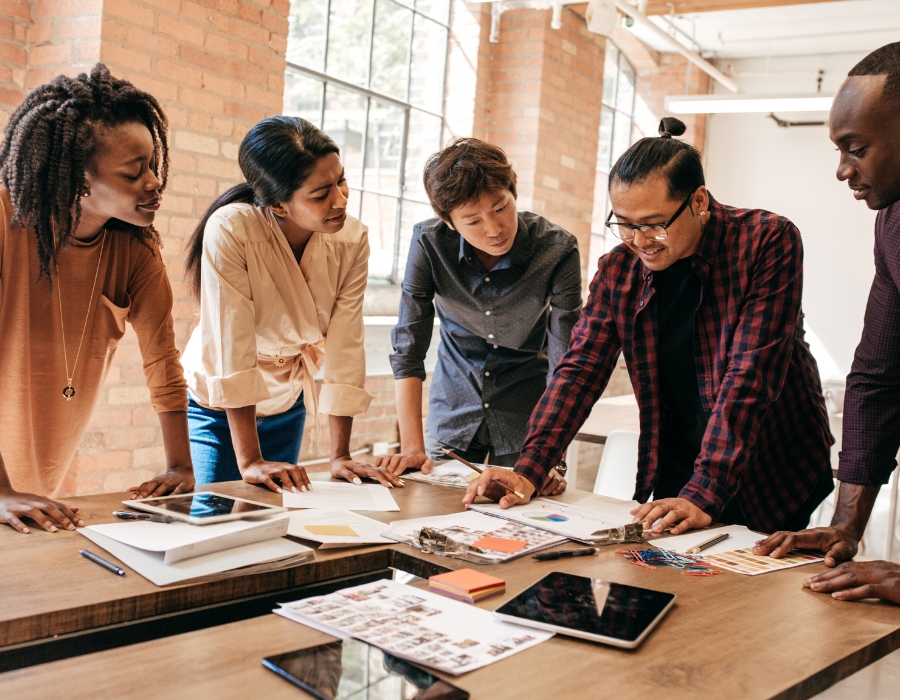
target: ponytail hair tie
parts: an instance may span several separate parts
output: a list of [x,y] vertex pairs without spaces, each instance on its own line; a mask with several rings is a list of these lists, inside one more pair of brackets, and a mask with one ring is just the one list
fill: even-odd
[[660,139],[661,138],[672,138],[673,136],[672,134],[667,131],[664,131],[659,134]]

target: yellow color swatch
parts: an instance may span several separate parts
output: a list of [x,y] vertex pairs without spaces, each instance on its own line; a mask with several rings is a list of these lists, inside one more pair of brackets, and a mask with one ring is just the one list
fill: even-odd
[[333,536],[360,537],[349,525],[306,525],[305,529],[311,533],[316,535]]

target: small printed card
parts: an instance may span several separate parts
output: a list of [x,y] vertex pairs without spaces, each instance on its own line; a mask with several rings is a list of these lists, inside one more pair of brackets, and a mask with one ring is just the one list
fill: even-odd
[[483,549],[506,553],[513,554],[528,546],[528,541],[515,539],[492,536],[485,536],[473,543],[473,546]]

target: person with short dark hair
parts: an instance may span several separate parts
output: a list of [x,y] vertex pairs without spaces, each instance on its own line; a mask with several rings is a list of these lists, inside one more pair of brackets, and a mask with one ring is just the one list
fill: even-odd
[[[837,568],[803,582],[812,591],[829,593],[841,600],[880,598],[900,604],[900,564],[882,561],[853,562],[881,485],[887,484],[895,467],[900,440],[900,147],[900,42],[887,45],[869,54],[852,69],[834,99],[829,120],[830,136],[841,154],[836,178],[847,182],[857,200],[864,200],[870,209],[879,210],[875,226],[875,275],[867,304],[863,331],[847,381],[843,412],[843,432],[838,475],[840,486],[831,526],[796,532],[778,532],[758,544],[755,552],[780,558],[796,547],[824,551],[826,566]],[[889,535],[893,538],[895,523],[887,523]]]
[[0,368],[0,521],[23,533],[29,532],[26,519],[51,532],[83,525],[76,510],[55,500],[93,413],[127,321],[136,330],[150,402],[159,417],[167,466],[166,472],[131,489],[137,498],[192,491],[194,480],[188,441],[186,385],[181,372],[171,313],[173,298],[154,223],[166,183],[168,167],[167,120],[157,100],[128,81],[113,77],[105,65],[99,64],[74,78],[62,75],[30,92],[11,116],[0,153]]
[[[357,484],[369,476],[390,487],[403,485],[392,474],[352,459],[349,446],[353,417],[366,411],[373,397],[365,388],[366,377],[362,305],[368,277],[368,227],[347,213],[348,187],[338,147],[330,137],[307,120],[278,115],[263,120],[251,128],[240,144],[237,161],[246,181],[234,186],[211,204],[192,235],[187,251],[186,272],[200,306],[199,322],[188,343],[182,361],[190,395],[188,411],[192,454],[199,484],[240,479],[279,492],[312,489],[305,468],[297,466],[308,408],[318,429],[318,412],[329,414],[331,475]],[[320,369],[325,369],[321,395],[317,394],[314,379]]]
[[[390,357],[395,379],[401,443],[400,452],[377,461],[396,474],[415,467],[429,473],[435,459],[447,460],[440,448],[450,448],[470,460],[512,467],[521,447],[528,418],[566,347],[581,307],[580,257],[575,236],[537,214],[516,211],[516,174],[500,148],[475,138],[463,138],[431,157],[424,168],[424,186],[437,217],[415,225],[403,284],[398,323],[392,333],[394,352]],[[436,309],[441,324],[438,360],[431,385],[426,439],[422,424],[422,387],[425,376],[425,359],[432,337]],[[557,471],[546,481],[548,493],[560,493],[566,484]]]
[[610,211],[606,227],[624,242],[600,259],[585,309],[573,332],[571,343],[531,418],[527,437],[514,471],[490,470],[471,484],[463,502],[471,503],[477,495],[488,495],[508,507],[520,501],[491,482],[503,482],[531,498],[578,431],[609,380],[620,352],[624,354],[640,410],[641,424],[635,498],[642,504],[632,513],[657,535],[669,527],[674,535],[707,525],[714,520],[770,532],[789,523],[804,523],[833,487],[829,464],[831,437],[817,366],[804,337],[802,309],[802,249],[799,231],[789,220],[766,211],[733,208],[717,202],[707,190],[699,151],[674,137],[685,133],[684,123],[669,117],[660,123],[660,138],[643,138],[626,151],[615,164],[609,177]]

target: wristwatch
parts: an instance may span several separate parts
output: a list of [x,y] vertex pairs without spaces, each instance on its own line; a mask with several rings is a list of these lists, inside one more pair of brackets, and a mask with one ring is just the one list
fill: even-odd
[[561,459],[558,464],[552,468],[557,471],[561,477],[565,478],[568,469],[566,461],[563,459]]

